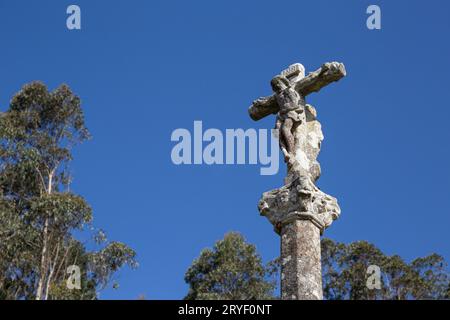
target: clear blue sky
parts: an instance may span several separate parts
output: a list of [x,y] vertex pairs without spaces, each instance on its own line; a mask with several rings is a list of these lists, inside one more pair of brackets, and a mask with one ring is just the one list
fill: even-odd
[[[183,280],[184,272],[203,248],[210,246],[228,231],[240,231],[256,246],[266,261],[276,257],[279,251],[279,240],[269,223],[259,215],[256,207],[261,193],[281,185],[285,168],[276,176],[259,176],[259,166],[176,166],[172,164],[170,135],[175,128],[192,128],[194,120],[202,120],[206,128],[272,128],[274,118],[255,123],[247,116],[247,106],[258,96],[270,94],[270,78],[292,62],[301,62],[311,72],[327,61],[343,61],[349,76],[308,99],[318,110],[325,136],[320,160],[323,173],[318,185],[325,191],[338,197],[343,216],[326,232],[326,236],[339,241],[369,240],[389,254],[399,254],[407,260],[436,252],[450,260],[450,203],[449,94],[450,60],[450,3],[446,1],[362,1],[143,1],[46,1],[0,0],[0,108],[5,111],[11,97],[23,84],[33,80],[42,80],[52,89],[65,81],[82,98],[87,124],[95,138],[77,148],[72,170],[75,178],[73,188],[93,205],[96,225],[105,229],[111,239],[126,242],[138,252],[140,268],[134,271],[125,270],[119,274],[120,289],[103,291],[101,298],[134,298],[143,293],[149,299],[183,298],[187,288]],[[74,2],[82,9],[82,31],[69,31],[66,27],[66,7]],[[369,31],[366,27],[366,7],[376,3],[382,8],[382,31]]]

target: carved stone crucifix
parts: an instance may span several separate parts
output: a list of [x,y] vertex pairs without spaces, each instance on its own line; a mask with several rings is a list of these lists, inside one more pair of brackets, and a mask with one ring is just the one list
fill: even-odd
[[345,67],[340,62],[325,63],[320,69],[305,76],[305,68],[300,64],[292,65],[270,81],[274,95],[255,100],[249,110],[250,117],[256,121],[272,114],[277,114],[276,125],[279,133],[280,145],[288,166],[288,173],[283,187],[264,193],[258,205],[261,215],[266,216],[273,225],[275,230],[281,237],[281,290],[282,298],[287,300],[322,299],[320,237],[323,232],[340,214],[340,209],[335,198],[323,192],[314,185],[321,173],[320,165],[317,160],[323,138],[321,126],[317,118],[316,110],[305,102],[305,97],[313,92],[317,92],[326,85],[339,80],[346,75]]

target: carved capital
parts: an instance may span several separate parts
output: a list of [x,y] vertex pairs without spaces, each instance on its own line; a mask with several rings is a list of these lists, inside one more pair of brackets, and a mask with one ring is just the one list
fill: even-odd
[[282,187],[268,192],[264,193],[259,203],[258,207],[261,215],[266,217],[271,223],[278,234],[283,226],[296,220],[309,220],[323,232],[328,227],[340,216],[340,208],[335,197],[326,194],[320,190],[311,182],[309,178],[299,177],[288,185]]

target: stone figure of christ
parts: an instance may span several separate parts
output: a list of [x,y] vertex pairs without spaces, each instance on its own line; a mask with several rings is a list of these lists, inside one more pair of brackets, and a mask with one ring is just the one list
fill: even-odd
[[279,131],[279,136],[280,147],[285,157],[287,163],[294,157],[295,149],[295,132],[298,127],[306,122],[306,110],[308,107],[305,102],[305,97],[310,94],[318,91],[332,82],[338,81],[346,74],[344,65],[336,62],[324,63],[319,69],[305,76],[305,68],[300,64],[294,64],[271,80],[271,86],[274,93],[272,96],[260,98],[254,101],[249,110],[250,117],[254,120],[259,120],[271,114],[276,114],[276,127]]
[[294,152],[295,142],[294,132],[297,127],[306,121],[305,112],[305,101],[303,97],[291,87],[289,80],[283,76],[277,76],[272,79],[271,83],[272,89],[275,94],[276,99],[279,109],[276,120],[276,128],[279,132],[280,136],[280,145],[287,163]]

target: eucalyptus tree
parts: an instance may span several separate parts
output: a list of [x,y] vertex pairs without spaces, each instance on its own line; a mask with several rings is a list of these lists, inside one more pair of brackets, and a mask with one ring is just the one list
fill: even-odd
[[[339,243],[328,239],[322,239],[322,258],[324,293],[324,298],[334,300],[340,299],[361,300],[401,300],[448,299],[447,291],[450,284],[450,280],[445,259],[436,253],[423,257],[419,257],[408,263],[398,255],[387,255],[374,245],[366,241],[358,241],[348,244]],[[371,285],[372,276],[377,276],[379,284],[375,287]],[[376,266],[381,273],[377,274],[370,272],[370,266]]]
[[[337,242],[324,238],[321,242],[322,274],[324,298],[328,300],[391,300],[450,299],[450,278],[445,260],[442,256],[435,254],[417,258],[408,263],[397,255],[387,255],[374,245],[366,241],[358,241],[347,244]],[[280,258],[276,259],[269,263],[264,265],[254,245],[247,243],[239,233],[229,233],[212,248],[203,250],[198,258],[194,260],[185,275],[185,280],[189,285],[189,290],[185,299],[235,299],[239,300],[260,299],[275,299],[279,298],[274,290],[277,286],[275,279],[279,278],[280,266]],[[376,275],[370,272],[370,266],[377,266],[379,270],[379,286],[372,286],[370,277]]]
[[185,280],[189,285],[189,291],[185,299],[188,300],[239,300],[272,299],[274,296],[273,292],[276,286],[275,280],[273,276],[277,270],[270,264],[264,265],[260,256],[257,252],[255,246],[246,242],[245,238],[240,234],[235,232],[231,232],[225,235],[224,239],[217,241],[212,249],[204,249],[194,261],[185,274]]
[[[79,230],[92,231],[92,208],[82,197],[70,191],[71,176],[69,170],[73,147],[89,138],[90,134],[86,127],[80,100],[67,85],[62,85],[50,93],[43,83],[34,82],[24,86],[11,100],[8,110],[0,115],[0,299],[92,299],[97,297],[97,292],[110,281],[114,273],[125,264],[136,267],[135,252],[123,243],[109,242],[103,234],[93,235],[97,242],[97,251],[88,251],[85,245],[74,237],[74,231]],[[81,287],[77,290],[70,290],[66,284],[69,276],[66,269],[72,265],[80,266]]]

